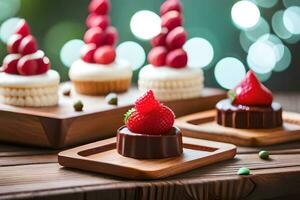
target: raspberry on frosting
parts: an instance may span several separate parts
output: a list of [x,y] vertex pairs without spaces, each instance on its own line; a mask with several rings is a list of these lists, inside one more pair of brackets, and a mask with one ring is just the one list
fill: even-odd
[[90,13],[86,20],[86,24],[89,29],[86,32],[84,36],[84,41],[86,45],[83,46],[81,50],[81,59],[89,63],[105,64],[109,64],[114,62],[116,57],[115,46],[117,42],[118,38],[118,33],[116,29],[111,24],[109,14],[111,7],[110,0],[91,0],[91,1],[88,7],[89,13]]
[[166,134],[170,131],[174,124],[175,116],[172,110],[162,104],[157,100],[156,100],[152,90],[149,90],[146,94],[138,99],[135,103],[135,107],[127,112],[125,115],[125,123],[128,129],[134,133],[152,135],[161,135]]
[[49,58],[45,56],[44,52],[38,49],[38,45],[36,40],[34,36],[32,35],[28,25],[25,19],[21,19],[18,23],[15,32],[9,38],[7,42],[7,49],[9,54],[4,58],[3,62],[2,71],[9,74],[13,74],[27,76],[43,74],[47,72],[50,67],[50,63]]
[[161,32],[151,40],[152,49],[148,55],[148,62],[154,66],[163,66],[167,65],[168,67],[177,68],[182,68],[186,67],[187,63],[187,54],[182,48],[187,38],[187,34],[185,30],[182,25],[183,24],[182,13],[182,6],[179,0],[166,0],[161,6],[160,10],[162,25],[161,23],[162,28]]

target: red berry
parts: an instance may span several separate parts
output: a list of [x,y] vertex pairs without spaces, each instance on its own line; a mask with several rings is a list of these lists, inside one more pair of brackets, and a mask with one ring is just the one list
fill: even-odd
[[143,113],[147,113],[152,111],[156,109],[160,106],[160,102],[156,100],[154,94],[152,90],[150,90],[142,96],[136,100],[135,104],[135,108],[138,112]]
[[166,63],[166,57],[168,53],[168,50],[163,46],[157,46],[159,47],[155,47],[149,52],[148,57],[148,62],[153,65],[156,66],[164,66]]
[[4,58],[3,63],[2,71],[9,74],[18,74],[17,66],[18,62],[21,57],[21,55],[19,54],[10,54],[8,55]]
[[170,11],[175,11],[173,10],[180,12],[180,14],[182,10],[182,6],[180,2],[181,1],[172,0],[168,0],[164,2],[161,6],[160,10],[160,14],[161,16]]
[[166,58],[166,64],[171,67],[177,68],[181,68],[186,67],[187,63],[187,53],[182,49],[175,49],[168,53],[167,57]]
[[91,13],[93,14],[91,14],[87,17],[86,24],[88,28],[95,27],[99,27],[103,29],[104,30],[109,26],[110,22],[110,18],[106,15],[98,15]]
[[115,46],[117,42],[118,38],[118,32],[115,27],[111,27],[113,26],[109,27],[106,30],[105,43],[106,45]]
[[96,63],[101,64],[109,64],[113,62],[114,62],[115,58],[116,58],[116,54],[115,50],[112,46],[106,45],[104,46],[102,46],[97,49],[94,55],[94,59]]
[[7,49],[9,53],[13,54],[18,53],[18,49],[23,38],[22,35],[18,34],[12,34],[14,35],[10,36],[7,42]]
[[273,98],[272,92],[263,85],[257,78],[253,71],[250,70],[240,84],[233,89],[233,91],[230,91],[229,94],[233,101],[232,103],[236,105],[257,106],[269,106],[272,104]]
[[82,47],[80,51],[81,57],[81,59],[85,61],[86,62],[91,63],[95,63],[94,56],[96,49],[97,51],[97,46],[95,44],[91,43],[92,44],[86,44]]
[[89,12],[92,13],[96,13],[100,15],[104,15],[108,13],[111,7],[110,1],[108,0],[92,0],[89,5]]
[[97,45],[98,46],[102,45],[104,43],[105,37],[105,32],[99,27],[93,27],[86,31],[86,32],[84,36],[84,42],[88,44],[91,43],[93,43]]
[[46,73],[49,69],[51,65],[49,58],[45,56],[46,57],[41,58],[37,60],[38,62],[38,68],[36,74],[42,74]]
[[37,73],[38,68],[39,64],[38,59],[34,59],[30,58],[30,56],[26,55],[28,56],[23,56],[19,61],[17,67],[17,71],[18,69],[19,74],[26,76],[36,75]]
[[153,47],[160,46],[164,46],[166,42],[166,37],[168,33],[168,29],[164,28],[162,28],[161,32],[151,40],[151,44]]
[[173,112],[168,107],[161,105],[163,106],[160,106],[156,109],[151,112],[146,113],[142,113],[137,111],[130,111],[125,120],[126,125],[129,130],[135,133],[151,135],[161,135],[165,134],[169,132],[173,126],[175,118],[175,116]]
[[38,50],[37,43],[36,39],[31,35],[29,35],[22,39],[22,40],[19,47],[18,52],[21,54],[25,55],[34,53]]
[[187,33],[185,32],[184,28],[180,26],[181,27],[177,27],[171,31],[169,33],[166,38],[166,43],[169,49],[173,49],[182,48],[182,47],[186,41],[187,37]]
[[19,34],[23,36],[21,37],[25,37],[29,35],[30,35],[30,31],[29,27],[27,23],[24,19],[20,19],[22,20],[18,20],[20,21],[18,22],[15,34]]
[[162,23],[162,27],[164,27],[168,29],[170,31],[179,26],[182,26],[182,17],[179,12],[175,11],[171,11],[169,12],[168,12],[161,17]]

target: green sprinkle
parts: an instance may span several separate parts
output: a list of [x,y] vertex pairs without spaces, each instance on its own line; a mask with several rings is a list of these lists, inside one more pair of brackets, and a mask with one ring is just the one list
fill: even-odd
[[235,91],[231,90],[229,90],[227,94],[227,96],[232,100],[230,101],[234,101],[235,97],[236,99],[236,95]]
[[128,110],[126,114],[124,116],[124,122],[126,125],[128,118],[129,120],[129,117],[136,111],[133,107],[132,109]]
[[107,95],[105,99],[108,104],[111,105],[118,105],[118,97],[116,93],[111,93]]
[[79,112],[83,110],[83,105],[82,101],[78,100],[80,101],[75,102],[73,106],[75,111]]
[[269,159],[269,152],[264,150],[263,150],[259,152],[259,156],[260,158],[265,160]]
[[239,175],[249,175],[250,174],[250,170],[248,168],[244,167],[243,167],[239,169],[237,173]]

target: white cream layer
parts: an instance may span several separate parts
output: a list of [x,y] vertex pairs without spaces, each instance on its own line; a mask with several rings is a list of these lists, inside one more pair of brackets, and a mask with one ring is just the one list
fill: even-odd
[[51,85],[58,85],[60,81],[60,77],[58,73],[57,72],[53,70],[49,70],[47,73],[39,75],[26,76],[9,74],[4,72],[0,72],[0,87],[13,87],[22,88],[41,87]]
[[202,69],[198,68],[192,68],[186,67],[181,69],[177,69],[165,66],[161,67],[155,67],[152,65],[146,65],[146,66],[142,68],[139,74],[139,79],[142,80],[178,80],[190,78],[197,78],[201,77],[202,80],[203,78],[203,73]]
[[71,80],[84,81],[97,81],[116,80],[120,79],[131,78],[132,76],[132,70],[129,63],[127,61],[123,60],[119,60],[111,64],[106,65],[98,64],[87,63],[80,59],[81,60],[78,60],[73,63],[69,72],[69,76]]

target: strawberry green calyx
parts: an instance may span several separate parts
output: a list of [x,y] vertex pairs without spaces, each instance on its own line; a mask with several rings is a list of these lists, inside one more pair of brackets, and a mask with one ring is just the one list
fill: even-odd
[[131,109],[127,111],[128,112],[124,114],[124,123],[126,124],[130,116],[135,112],[136,112],[136,109],[135,108],[131,108]]
[[227,93],[228,98],[231,99],[232,103],[235,99],[236,97],[236,92],[232,90],[229,90]]

